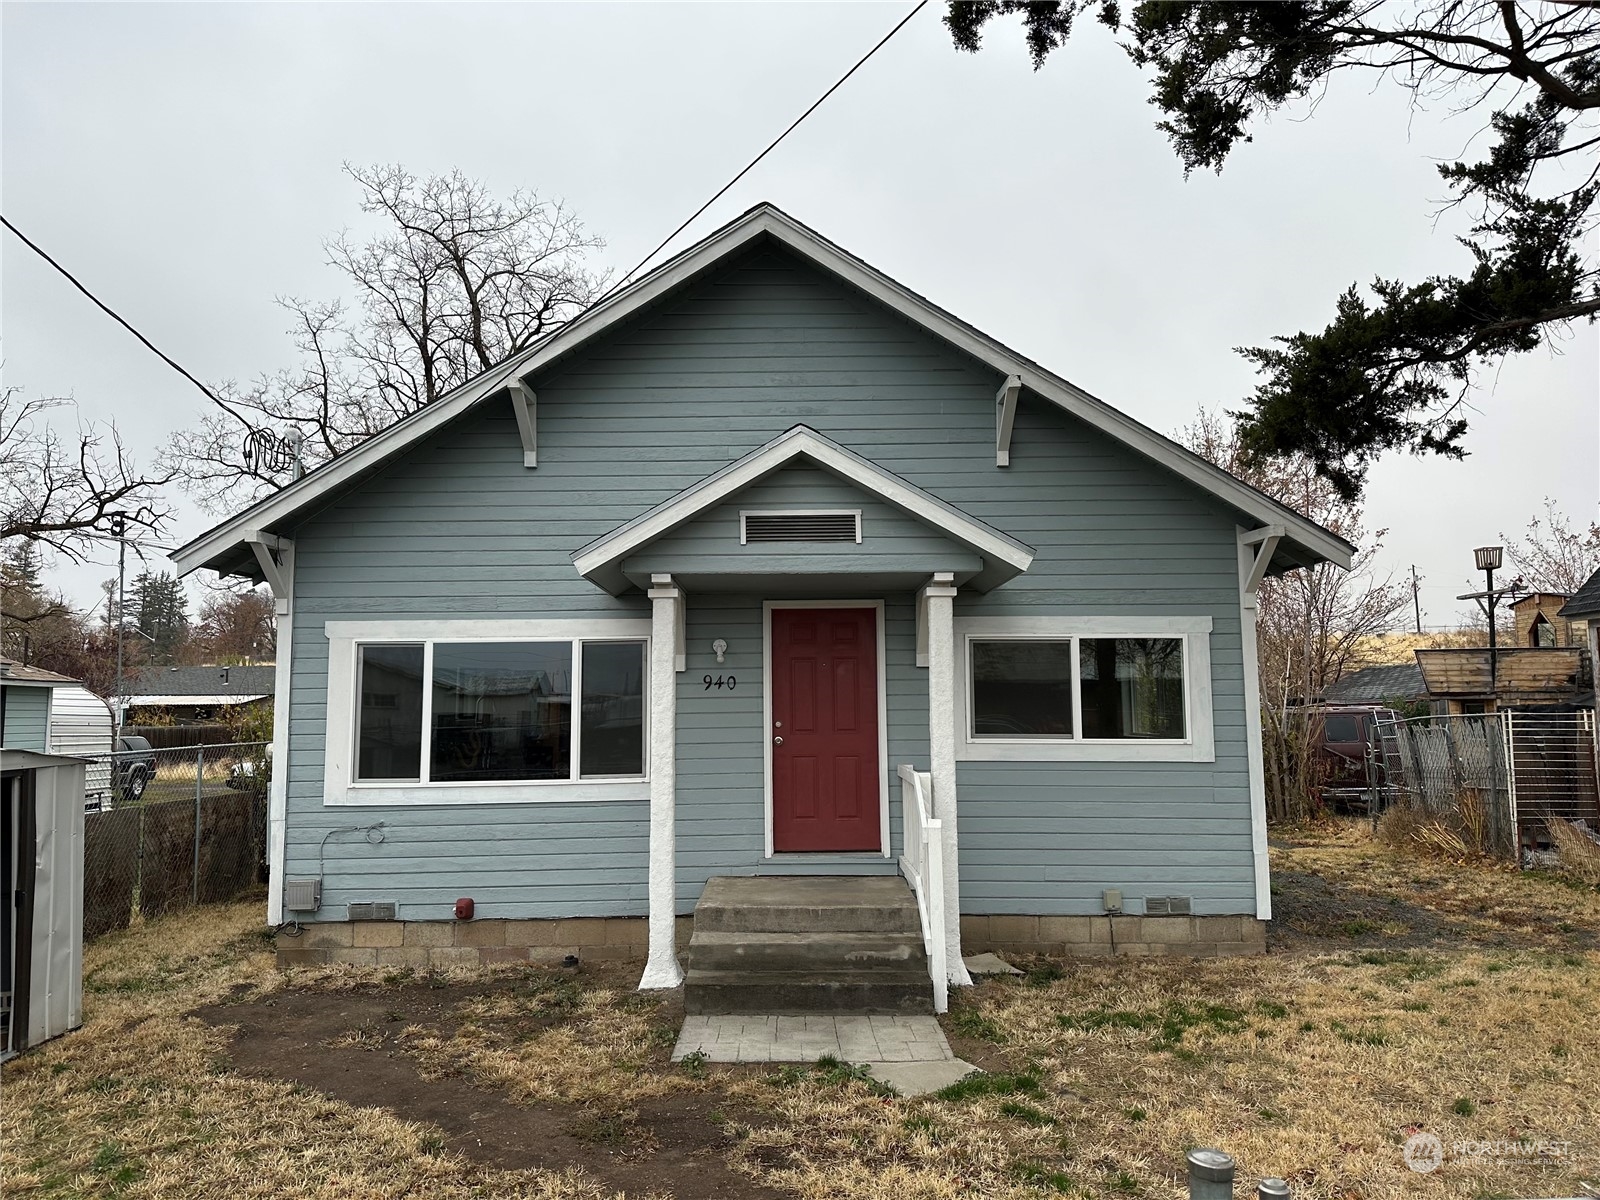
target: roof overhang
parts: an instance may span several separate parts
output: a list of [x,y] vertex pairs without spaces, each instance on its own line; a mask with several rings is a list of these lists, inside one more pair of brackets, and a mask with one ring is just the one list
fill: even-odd
[[1283,524],[1287,536],[1273,564],[1277,571],[1327,560],[1348,570],[1355,548],[1333,533],[969,325],[869,265],[770,204],[760,204],[532,346],[364,442],[341,457],[294,482],[172,552],[179,575],[201,568],[255,576],[258,571],[244,543],[249,533],[286,532],[295,518],[328,502],[337,493],[490,396],[549,367],[578,348],[682,288],[718,262],[766,238],[811,261],[1005,377],[1016,377],[1021,386],[1213,495],[1261,525]]
[[574,553],[573,561],[579,573],[612,594],[620,594],[636,583],[629,578],[627,560],[652,542],[783,467],[803,459],[873,495],[931,527],[969,552],[972,557],[956,565],[973,587],[984,592],[1026,570],[1033,560],[1034,550],[989,525],[966,514],[920,488],[802,424],[703,479],[667,501],[647,511]]
[[187,706],[220,707],[241,705],[270,698],[270,694],[247,695],[231,694],[197,695],[189,694],[169,695],[132,695],[125,697],[125,702],[129,707],[160,706],[164,707]]

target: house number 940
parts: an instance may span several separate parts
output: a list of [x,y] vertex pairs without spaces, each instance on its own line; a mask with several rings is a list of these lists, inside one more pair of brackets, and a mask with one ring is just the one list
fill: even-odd
[[736,677],[729,675],[725,676],[719,675],[714,677],[708,673],[703,678],[704,690],[719,689],[735,690],[737,684]]

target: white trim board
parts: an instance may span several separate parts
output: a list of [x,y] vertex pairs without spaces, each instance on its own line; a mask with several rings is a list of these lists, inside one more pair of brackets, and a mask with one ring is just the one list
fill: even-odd
[[[424,643],[424,697],[431,692],[427,679],[431,667],[433,643],[518,641],[617,640],[644,644],[643,696],[649,697],[651,621],[634,618],[536,620],[426,620],[328,621],[323,628],[329,642],[327,670],[323,802],[328,807],[635,801],[649,799],[648,774],[620,779],[609,778],[428,783],[400,780],[355,780],[359,647],[375,643]],[[646,713],[643,761],[647,773],[653,732]],[[426,775],[431,735],[424,719],[421,769]]]
[[357,446],[353,450],[214,527],[170,554],[182,575],[236,552],[246,531],[270,529],[319,504],[361,474],[431,434],[485,398],[527,378],[679,288],[720,261],[767,237],[809,260],[1008,378],[1014,375],[1023,387],[1264,524],[1282,524],[1296,542],[1315,555],[1348,569],[1354,549],[1349,543],[1116,409],[996,341],[878,271],[772,205],[763,202],[541,341]]
[[[890,827],[887,704],[887,659],[885,602],[882,598],[847,600],[771,600],[763,602],[762,631],[762,719],[763,759],[764,858],[781,860],[838,858],[841,854],[869,854],[876,858],[891,858],[891,834]],[[774,795],[773,780],[772,647],[772,610],[779,609],[851,609],[872,608],[876,610],[878,720],[880,851],[839,852],[835,851],[775,853],[773,826]]]
[[[1210,649],[1211,617],[1199,616],[1124,616],[957,617],[955,622],[957,731],[956,754],[958,761],[1041,762],[1215,762],[1214,705]],[[974,639],[1038,639],[1042,638],[1174,637],[1183,639],[1186,738],[1179,740],[1110,739],[1057,741],[976,739],[971,736],[970,641]],[[1077,663],[1073,663],[1073,679],[1077,682]],[[1075,709],[1075,723],[1082,717]]]
[[664,503],[649,510],[580,549],[572,558],[579,573],[615,595],[631,586],[622,569],[625,558],[675,528],[691,520],[800,456],[874,495],[981,555],[985,565],[972,586],[985,591],[1029,568],[1035,551],[991,526],[965,514],[927,492],[804,425],[797,425],[754,451],[711,474]]

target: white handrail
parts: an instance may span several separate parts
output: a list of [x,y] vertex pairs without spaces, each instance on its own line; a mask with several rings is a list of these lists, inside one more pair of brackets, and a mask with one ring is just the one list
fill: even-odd
[[944,864],[942,823],[932,816],[932,773],[918,771],[907,763],[897,767],[902,784],[903,851],[899,864],[916,897],[934,993],[934,1006],[937,1013],[947,1012],[949,979],[945,929],[943,870]]

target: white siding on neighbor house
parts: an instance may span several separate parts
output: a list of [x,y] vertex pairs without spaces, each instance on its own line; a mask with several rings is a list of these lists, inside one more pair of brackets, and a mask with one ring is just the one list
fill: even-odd
[[[1110,439],[1025,394],[1018,413],[1009,469],[994,466],[996,375],[791,257],[759,250],[538,380],[539,467],[525,469],[510,403],[498,398],[421,445],[297,528],[287,875],[324,874],[324,917],[337,920],[350,900],[398,900],[404,918],[445,918],[456,896],[473,895],[482,917],[644,914],[648,810],[644,801],[376,809],[325,808],[321,799],[328,620],[648,615],[643,596],[610,597],[576,574],[572,552],[801,422],[1037,550],[1031,570],[987,595],[961,594],[956,615],[1209,615],[1216,746],[1215,763],[960,763],[962,909],[975,913],[1098,913],[1102,888],[1123,888],[1132,912],[1143,894],[1189,894],[1200,913],[1254,912],[1234,512]],[[781,870],[889,871],[885,859],[763,860],[761,601],[785,596],[766,588],[748,595],[688,594],[688,670],[679,676],[677,898],[686,913],[712,874]],[[916,667],[911,592],[837,597],[887,599],[890,761],[927,765],[926,671]],[[672,539],[677,551],[701,554],[731,527],[736,553],[738,497]],[[758,486],[796,496],[835,488],[802,470]],[[704,692],[701,676],[718,670],[739,676],[736,692]],[[913,552],[937,554],[914,527],[894,525]],[[348,827],[382,820],[378,843]],[[716,666],[710,642],[728,640],[728,662]]]

